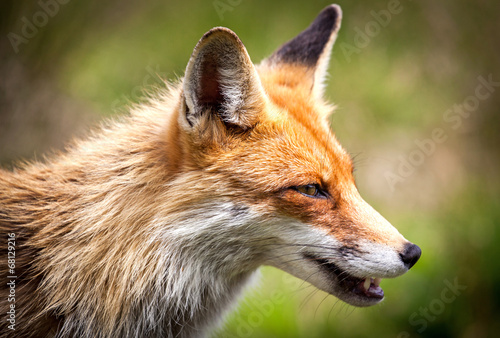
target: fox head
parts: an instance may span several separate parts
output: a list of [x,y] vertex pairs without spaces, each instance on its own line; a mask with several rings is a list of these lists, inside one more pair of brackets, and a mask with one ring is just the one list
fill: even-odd
[[328,119],[332,107],[323,101],[323,83],[331,50],[340,27],[341,11],[339,6],[332,5],[325,8],[309,27],[255,67],[244,46],[235,33],[226,28],[215,28],[206,33],[196,46],[188,64],[183,82],[175,132],[169,133],[177,145],[178,171],[188,170],[199,173],[197,196],[198,206],[206,205],[206,218],[214,218],[213,214],[227,214],[227,222],[207,231],[206,238],[213,237],[212,231],[221,232],[219,246],[233,246],[233,252],[226,252],[237,261],[237,270],[265,264],[275,266],[355,306],[370,306],[382,300],[385,295],[379,285],[381,279],[399,276],[409,270],[420,257],[420,248],[407,240],[358,194],[353,173],[353,161],[330,130]]
[[[331,50],[340,26],[341,9],[333,4],[325,8],[307,29],[255,67],[238,37],[227,28],[214,28],[204,35],[196,46],[188,63],[184,78],[149,104],[139,106],[120,122],[111,123],[88,139],[79,141],[48,164],[34,163],[12,173],[0,170],[0,228],[4,234],[14,234],[22,253],[16,257],[18,314],[23,318],[15,327],[20,336],[125,337],[193,337],[217,320],[260,265],[272,265],[306,281],[352,305],[369,307],[385,297],[379,280],[402,275],[420,258],[420,248],[408,241],[379,214],[360,197],[355,184],[352,160],[330,130],[328,119],[333,108],[323,100],[323,82]],[[5,300],[13,290],[4,283],[0,296]],[[13,306],[0,301],[0,311],[9,311]],[[7,326],[2,326],[0,336],[6,336]]]

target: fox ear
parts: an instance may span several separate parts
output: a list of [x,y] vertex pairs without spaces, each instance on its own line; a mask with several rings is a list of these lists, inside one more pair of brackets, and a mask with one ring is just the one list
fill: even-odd
[[306,85],[310,85],[314,94],[322,97],[323,91],[323,82],[326,75],[332,47],[337,37],[337,33],[340,28],[342,13],[341,8],[337,5],[333,4],[323,9],[309,27],[294,38],[283,45],[263,63],[273,67],[288,66],[295,66],[303,69],[305,74],[302,80],[308,82]]
[[183,86],[183,93],[185,101],[185,119],[190,127],[200,126],[204,129],[215,125],[219,126],[223,124],[227,127],[237,127],[244,130],[252,127],[257,121],[258,115],[262,109],[264,94],[261,83],[254,66],[244,46],[236,34],[227,28],[217,27],[206,33],[197,44],[187,66]]

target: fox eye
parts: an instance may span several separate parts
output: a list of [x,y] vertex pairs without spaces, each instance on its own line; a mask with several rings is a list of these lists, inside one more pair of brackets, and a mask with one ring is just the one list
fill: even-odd
[[300,193],[309,197],[322,198],[326,197],[326,193],[316,184],[310,184],[306,185],[303,185],[294,187],[294,189]]

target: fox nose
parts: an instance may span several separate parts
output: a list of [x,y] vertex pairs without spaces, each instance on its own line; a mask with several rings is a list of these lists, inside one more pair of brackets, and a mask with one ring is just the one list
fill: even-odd
[[403,262],[408,269],[409,269],[417,262],[421,255],[421,251],[420,247],[416,245],[411,243],[407,243],[405,246],[403,253],[400,253],[400,256]]

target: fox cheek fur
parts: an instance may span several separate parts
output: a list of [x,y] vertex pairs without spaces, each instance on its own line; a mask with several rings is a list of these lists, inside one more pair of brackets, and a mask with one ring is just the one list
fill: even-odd
[[[0,231],[16,234],[17,316],[16,332],[20,337],[61,336],[96,337],[185,337],[202,336],[221,319],[261,264],[273,265],[309,282],[352,305],[370,306],[383,300],[380,280],[404,274],[420,258],[420,249],[406,239],[359,196],[354,183],[352,160],[330,131],[328,117],[333,108],[323,100],[323,83],[331,50],[340,27],[341,11],[337,5],[325,7],[309,27],[255,67],[237,35],[227,28],[215,28],[206,33],[197,44],[188,63],[184,78],[150,103],[134,108],[130,117],[109,124],[89,139],[77,142],[65,153],[44,164],[32,163],[12,172],[0,171]],[[10,291],[5,285],[0,288],[0,312],[8,312],[7,296]],[[0,337],[7,337],[11,332],[4,325],[0,330]],[[0,252],[5,258],[7,245],[2,245]],[[7,276],[6,266],[2,266],[2,275]]]

